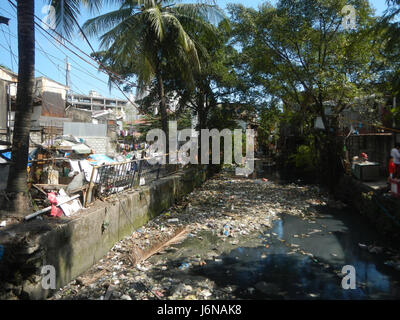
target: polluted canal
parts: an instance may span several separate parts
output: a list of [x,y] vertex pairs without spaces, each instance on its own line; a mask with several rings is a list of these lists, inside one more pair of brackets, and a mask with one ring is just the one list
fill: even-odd
[[[105,257],[88,271],[65,287],[57,291],[51,299],[122,299],[126,300],[161,299],[184,299],[188,300],[201,299],[400,299],[400,258],[397,248],[393,248],[353,211],[341,203],[330,200],[317,187],[273,182],[266,179],[252,179],[238,178],[228,171],[216,176],[194,191],[180,203],[115,245]],[[347,265],[353,266],[355,270],[356,288],[345,290],[342,286],[342,268]],[[177,235],[180,242],[167,241]]]

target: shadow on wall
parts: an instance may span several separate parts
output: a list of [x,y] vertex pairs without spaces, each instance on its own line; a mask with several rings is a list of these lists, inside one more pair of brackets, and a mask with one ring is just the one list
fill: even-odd
[[54,266],[56,274],[56,288],[62,287],[90,268],[110,250],[115,243],[127,236],[153,218],[167,209],[182,197],[204,182],[207,170],[200,170],[196,172],[186,172],[182,175],[174,175],[156,182],[150,186],[146,186],[142,190],[122,193],[104,203],[100,202],[81,215],[73,218],[66,218],[52,219],[47,217],[43,220],[34,219],[28,222],[23,222],[0,229],[0,243],[3,247],[4,251],[0,264],[0,299],[44,299],[54,294],[55,290],[42,288],[42,277],[41,273],[43,266],[49,265]]
[[7,164],[0,164],[0,191],[2,191],[6,189],[7,185],[9,170],[10,166]]
[[50,265],[54,266],[56,272],[56,284],[60,283],[61,279],[57,276],[64,273],[68,276],[72,264],[71,260],[72,256],[71,236],[72,232],[68,225],[68,221],[63,219],[58,220],[48,219],[43,220],[37,220],[11,225],[0,230],[0,243],[3,247],[3,253],[0,262],[0,295],[1,299],[43,299],[52,294],[51,289],[45,291],[42,287],[42,278],[41,273],[43,266]]

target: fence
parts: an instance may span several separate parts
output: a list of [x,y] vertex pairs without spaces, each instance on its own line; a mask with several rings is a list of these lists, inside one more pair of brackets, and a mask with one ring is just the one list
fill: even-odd
[[177,172],[182,167],[181,165],[163,164],[158,163],[154,164],[149,163],[147,158],[120,163],[97,166],[93,167],[89,185],[89,190],[88,195],[85,200],[85,207],[97,198],[104,198],[108,196],[136,186],[147,185],[154,181]]

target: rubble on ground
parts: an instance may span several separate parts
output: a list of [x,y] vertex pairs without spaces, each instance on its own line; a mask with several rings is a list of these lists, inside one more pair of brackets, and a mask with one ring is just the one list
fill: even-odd
[[[286,254],[299,254],[310,257],[315,264],[341,278],[343,274],[325,262],[320,261],[297,245],[281,239],[279,235],[269,230],[272,226],[274,220],[280,219],[279,214],[283,213],[297,216],[312,224],[320,215],[319,210],[321,205],[336,209],[346,207],[343,203],[332,200],[316,186],[304,186],[293,184],[280,185],[264,179],[255,180],[233,177],[225,172],[209,180],[184,198],[180,203],[139,229],[130,236],[114,245],[113,249],[87,272],[57,292],[51,299],[94,299],[107,300],[111,299],[132,300],[182,300],[235,299],[235,292],[238,288],[234,285],[220,287],[212,280],[204,276],[193,275],[191,271],[197,268],[206,268],[208,264],[223,263],[221,255],[240,247],[270,247],[264,240],[274,237],[286,245],[291,250]],[[169,246],[138,264],[132,264],[130,257],[133,248],[148,250],[153,244],[172,237],[184,228],[186,232],[186,238],[183,243]],[[261,282],[246,289],[250,295],[255,289],[262,292],[271,290],[269,284]],[[381,252],[381,248],[371,244],[367,245],[360,244],[361,251],[365,249],[374,254]],[[323,231],[316,228],[305,234],[294,234],[295,238],[306,238]],[[397,262],[389,261],[386,265],[397,268]],[[265,259],[268,253],[262,253],[259,259]],[[310,294],[309,298],[318,298],[318,295]],[[332,251],[331,256],[338,255]]]
[[[281,212],[307,218],[311,223],[317,216],[317,206],[326,206],[329,200],[316,186],[302,186],[294,184],[280,185],[264,179],[253,180],[233,177],[223,173],[210,180],[187,196],[177,205],[137,230],[135,233],[114,245],[111,251],[87,272],[57,292],[51,299],[141,299],[233,299],[234,286],[217,289],[214,282],[204,277],[192,278],[184,284],[180,279],[171,276],[172,272],[177,274],[188,271],[193,267],[201,267],[206,265],[208,261],[218,262],[221,253],[244,245],[256,247],[263,244],[261,236],[266,229],[270,228]],[[195,252],[188,252],[184,245],[176,245],[165,248],[159,253],[135,266],[130,261],[129,254],[133,247],[144,250],[163,237],[171,236],[181,227],[185,227],[189,230],[185,241],[196,241],[200,244]],[[212,243],[205,239],[211,235],[215,238]],[[175,264],[171,265],[171,255],[175,258]],[[292,247],[294,251],[302,251],[298,248]]]

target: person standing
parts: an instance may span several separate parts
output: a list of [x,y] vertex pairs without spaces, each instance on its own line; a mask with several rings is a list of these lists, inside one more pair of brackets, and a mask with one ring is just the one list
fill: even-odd
[[393,160],[393,156],[390,156],[388,166],[389,177],[388,180],[390,183],[390,180],[394,178],[396,170],[395,164],[394,164]]
[[400,172],[400,144],[398,143],[396,143],[394,148],[391,151],[391,156],[393,157],[393,161],[396,169],[394,175],[395,179],[396,178],[399,176]]

